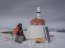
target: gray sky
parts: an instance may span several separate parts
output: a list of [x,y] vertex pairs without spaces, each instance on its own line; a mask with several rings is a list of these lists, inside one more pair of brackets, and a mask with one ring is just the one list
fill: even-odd
[[23,27],[28,27],[29,24],[31,19],[36,17],[36,7],[38,6],[42,7],[41,8],[42,15],[40,16],[44,17],[42,18],[46,20],[46,26],[49,26],[51,28],[65,28],[65,0],[0,0],[0,27],[8,28],[12,28],[15,27],[16,24],[20,22],[23,24]]

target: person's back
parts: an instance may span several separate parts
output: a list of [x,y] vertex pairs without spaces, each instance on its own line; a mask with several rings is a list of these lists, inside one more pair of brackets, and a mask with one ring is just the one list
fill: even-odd
[[20,22],[17,26],[17,28],[15,28],[14,33],[15,35],[16,33],[15,37],[16,35],[15,41],[19,43],[20,43],[24,40],[26,40],[26,39],[23,33],[22,24]]

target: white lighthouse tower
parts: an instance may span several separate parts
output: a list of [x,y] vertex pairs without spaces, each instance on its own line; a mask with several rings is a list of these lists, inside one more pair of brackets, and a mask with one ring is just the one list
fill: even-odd
[[42,19],[41,14],[40,7],[37,7],[36,18],[32,19],[29,26],[28,25],[27,35],[27,39],[33,40],[37,42],[44,42],[45,40],[45,34],[44,36],[45,32],[44,34],[45,28],[45,21],[46,20]]

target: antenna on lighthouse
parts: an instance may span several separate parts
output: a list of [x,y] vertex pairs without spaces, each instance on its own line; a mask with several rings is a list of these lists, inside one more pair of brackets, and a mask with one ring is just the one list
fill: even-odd
[[36,11],[37,15],[37,19],[41,19],[41,11],[39,5],[37,8],[37,13]]

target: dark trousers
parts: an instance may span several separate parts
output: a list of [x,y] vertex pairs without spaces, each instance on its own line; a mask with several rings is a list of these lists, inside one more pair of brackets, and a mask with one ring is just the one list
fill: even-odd
[[15,42],[22,43],[23,39],[23,36],[16,35],[15,40]]

